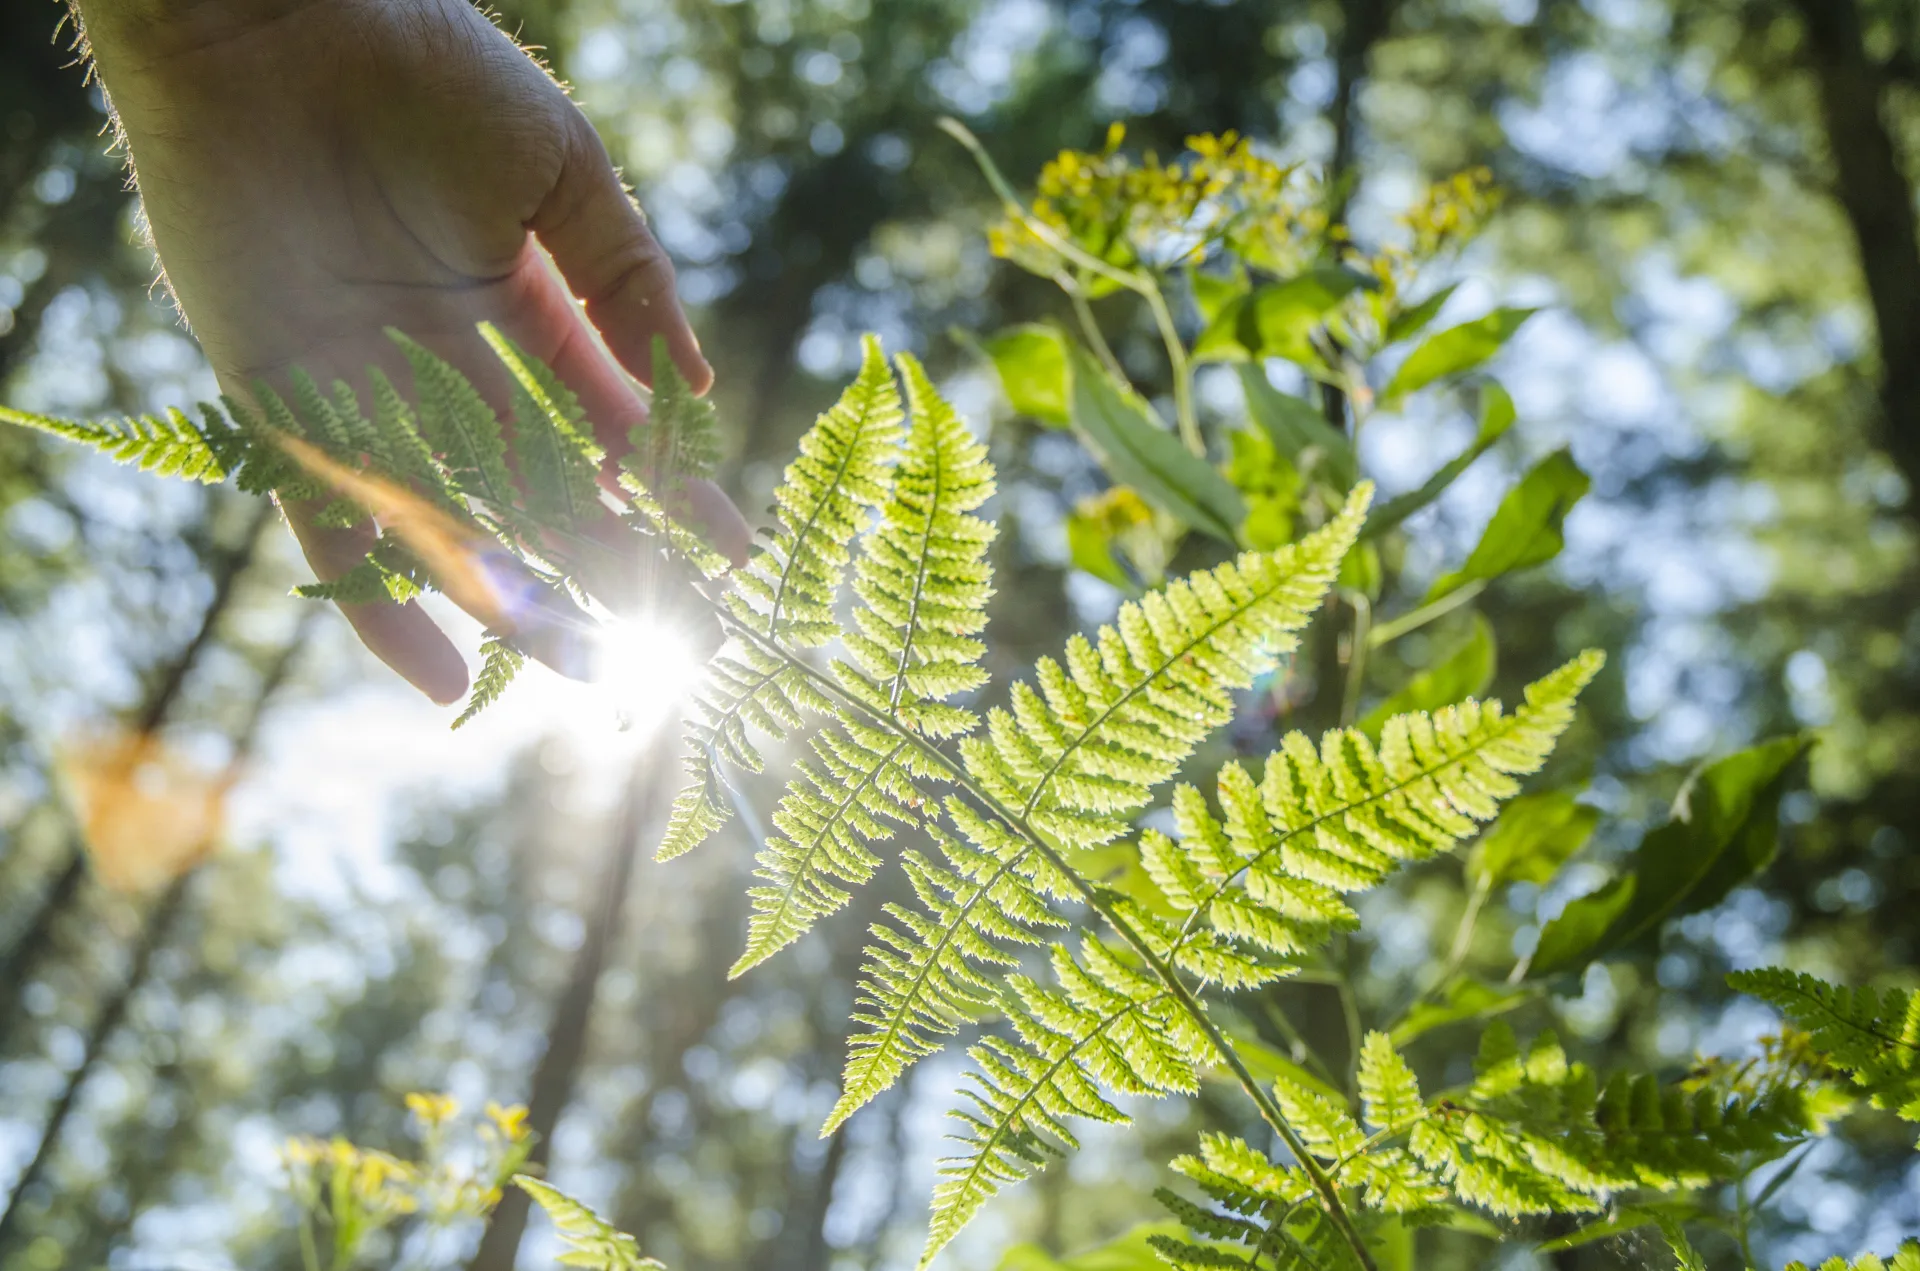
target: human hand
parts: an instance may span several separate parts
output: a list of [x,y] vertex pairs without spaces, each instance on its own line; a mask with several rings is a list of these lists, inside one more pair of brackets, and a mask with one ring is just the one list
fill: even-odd
[[[340,379],[362,386],[367,366],[404,370],[383,329],[396,326],[458,367],[499,407],[506,399],[504,375],[474,330],[489,320],[575,390],[609,454],[618,455],[646,409],[625,372],[649,383],[651,338],[662,335],[679,370],[702,392],[713,378],[674,294],[672,267],[621,184],[593,127],[542,68],[464,0],[82,0],[87,39],[131,152],[151,233],[169,285],[225,390],[242,396],[257,379],[280,384],[296,365],[324,385]],[[450,703],[464,693],[468,673],[456,648],[415,603],[341,606],[366,646],[433,700]],[[310,508],[287,507],[288,519],[318,577],[329,581],[359,561],[374,541],[370,524],[343,531],[315,526]],[[748,529],[735,507],[709,482],[689,482],[687,510],[728,556],[744,556]]]

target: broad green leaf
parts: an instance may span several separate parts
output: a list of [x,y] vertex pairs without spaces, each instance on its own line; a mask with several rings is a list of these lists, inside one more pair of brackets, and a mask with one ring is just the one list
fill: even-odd
[[[1310,1070],[1256,1035],[1251,1024],[1239,1019],[1235,1013],[1221,1008],[1214,1008],[1224,1020],[1232,1021],[1226,1025],[1226,1033],[1234,1049],[1257,1080],[1264,1084],[1282,1081],[1326,1099],[1344,1102],[1345,1096]],[[1237,1080],[1222,1068],[1211,1074],[1225,1081]]]
[[1246,501],[1248,514],[1241,531],[1242,542],[1253,550],[1273,550],[1292,541],[1296,514],[1299,510],[1302,481],[1297,470],[1289,459],[1279,453],[1271,438],[1263,430],[1237,429],[1228,436],[1232,451],[1227,475]]
[[1073,1255],[1057,1257],[1036,1243],[1016,1244],[1003,1253],[997,1271],[1164,1271],[1165,1264],[1150,1242],[1153,1236],[1179,1237],[1185,1232],[1180,1222],[1168,1220],[1137,1225],[1115,1239]]
[[1537,310],[1529,308],[1499,308],[1479,319],[1435,333],[1412,351],[1399,368],[1380,397],[1383,408],[1395,404],[1409,394],[1445,377],[1457,375],[1481,365],[1490,360]]
[[1354,271],[1340,267],[1318,268],[1285,281],[1265,286],[1227,302],[1215,315],[1195,343],[1193,354],[1196,361],[1237,361],[1275,356],[1309,366],[1321,366],[1322,360],[1309,341],[1310,334],[1347,297],[1370,281]]
[[1590,489],[1590,480],[1563,447],[1535,465],[1503,499],[1475,548],[1461,568],[1436,580],[1425,600],[1430,603],[1473,581],[1489,581],[1503,574],[1549,561],[1564,548],[1563,524],[1569,511]]
[[1494,678],[1497,660],[1493,627],[1482,615],[1474,614],[1472,631],[1465,641],[1432,666],[1414,675],[1405,685],[1361,718],[1357,727],[1376,740],[1386,721],[1394,716],[1417,711],[1429,712],[1483,694]]
[[1444,287],[1412,307],[1398,313],[1389,321],[1385,334],[1385,342],[1390,345],[1418,334],[1430,324],[1461,284],[1455,283]]
[[[1709,908],[1770,862],[1777,848],[1778,804],[1794,763],[1812,743],[1810,734],[1795,734],[1743,750],[1707,766],[1681,790],[1670,821],[1647,835],[1629,858],[1627,872],[1596,894],[1576,900],[1544,932],[1531,969],[1541,975],[1573,970],[1655,932],[1667,919]],[[1547,939],[1562,927],[1551,948]]]
[[1249,293],[1249,283],[1244,274],[1225,276],[1194,270],[1189,273],[1193,301],[1203,324],[1211,323],[1227,305]]
[[1595,956],[1592,952],[1632,902],[1637,881],[1631,873],[1615,878],[1596,890],[1569,902],[1559,915],[1544,925],[1529,966],[1529,974],[1541,976],[1582,967]]
[[1591,1222],[1564,1236],[1543,1242],[1537,1248],[1542,1252],[1561,1252],[1659,1223],[1663,1219],[1678,1222],[1697,1216],[1699,1207],[1689,1201],[1674,1201],[1621,1205],[1605,1217]]
[[1251,420],[1268,434],[1279,454],[1305,473],[1322,475],[1343,492],[1357,480],[1358,464],[1352,445],[1345,433],[1331,426],[1316,405],[1274,387],[1259,363],[1239,366],[1239,373]]
[[1467,864],[1469,875],[1495,886],[1514,882],[1543,884],[1589,839],[1600,815],[1595,807],[1576,803],[1573,791],[1559,790],[1523,796],[1508,803],[1499,819],[1475,846]]
[[1229,481],[1208,462],[1190,453],[1173,434],[1160,425],[1148,406],[1129,390],[1118,385],[1092,358],[1076,345],[1071,348],[1073,426],[1113,478],[1134,487],[1147,500],[1192,527],[1232,545],[1246,514],[1245,503]]
[[1136,585],[1121,566],[1114,553],[1114,537],[1105,519],[1077,510],[1067,520],[1067,536],[1071,561],[1074,566],[1122,590],[1133,591]]
[[1017,412],[1053,427],[1066,427],[1070,421],[1070,382],[1065,337],[1055,328],[1037,323],[1010,327],[982,341],[981,348],[994,365],[1011,406]]
[[1535,995],[1531,989],[1489,985],[1476,980],[1462,979],[1453,983],[1440,1001],[1424,1000],[1415,1004],[1389,1033],[1390,1040],[1397,1046],[1403,1045],[1431,1030],[1461,1021],[1491,1018],[1517,1008]]
[[1440,468],[1420,487],[1386,502],[1370,518],[1362,539],[1375,538],[1396,527],[1407,518],[1434,501],[1515,423],[1516,411],[1510,395],[1499,385],[1490,381],[1482,389],[1479,425],[1475,437],[1468,447]]

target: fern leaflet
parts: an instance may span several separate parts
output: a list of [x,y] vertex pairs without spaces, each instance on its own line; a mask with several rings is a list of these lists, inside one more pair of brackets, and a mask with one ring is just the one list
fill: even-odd
[[556,1226],[568,1250],[558,1259],[562,1265],[598,1271],[665,1271],[664,1264],[641,1254],[634,1237],[617,1229],[590,1208],[548,1184],[524,1174],[516,1174],[511,1180],[537,1202]]
[[1733,972],[1728,978],[1731,987],[1765,1000],[1812,1034],[1813,1043],[1826,1063],[1848,1073],[1856,1085],[1864,1089],[1875,1106],[1891,1109],[1904,1119],[1920,1122],[1920,995],[1890,989],[1881,994],[1870,988],[1850,988],[1829,984],[1814,977],[1777,968]]

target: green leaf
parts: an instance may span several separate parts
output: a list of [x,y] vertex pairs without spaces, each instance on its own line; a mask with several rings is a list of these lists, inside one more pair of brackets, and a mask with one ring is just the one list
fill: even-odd
[[1473,581],[1489,581],[1504,574],[1551,560],[1564,548],[1563,524],[1569,511],[1589,490],[1591,481],[1563,447],[1536,464],[1504,498],[1464,566],[1436,581],[1425,599],[1428,604]]
[[1121,565],[1114,552],[1114,537],[1106,519],[1077,510],[1067,520],[1067,534],[1070,557],[1074,566],[1123,591],[1135,591],[1135,584]]
[[1564,1236],[1543,1242],[1537,1248],[1542,1252],[1560,1252],[1619,1236],[1662,1221],[1681,1221],[1698,1215],[1698,1206],[1688,1201],[1674,1201],[1620,1205],[1604,1218],[1593,1221]]
[[1196,269],[1189,272],[1193,300],[1203,324],[1211,323],[1227,305],[1248,293],[1250,284],[1244,273],[1239,271],[1227,276],[1206,273]]
[[1483,836],[1468,860],[1468,874],[1493,886],[1516,882],[1543,884],[1590,838],[1600,815],[1596,808],[1576,803],[1573,791],[1559,790],[1524,796],[1509,803],[1496,824]]
[[1037,323],[1011,327],[984,340],[980,347],[996,369],[1011,406],[1017,412],[1053,427],[1066,427],[1070,421],[1070,383],[1066,338],[1055,328]]
[[1530,975],[1541,976],[1582,967],[1595,956],[1593,952],[1632,902],[1637,881],[1632,874],[1617,877],[1594,891],[1571,901],[1556,917],[1544,925],[1529,966]]
[[1777,849],[1778,805],[1794,763],[1812,743],[1810,734],[1795,734],[1740,751],[1707,767],[1685,786],[1675,803],[1672,820],[1647,835],[1629,859],[1627,872],[1596,894],[1576,900],[1545,930],[1531,967],[1535,975],[1577,970],[1590,961],[1654,933],[1667,919],[1709,908],[1769,862]]
[[557,1259],[562,1265],[589,1268],[595,1271],[665,1271],[662,1263],[641,1254],[634,1237],[617,1229],[590,1208],[548,1184],[524,1174],[516,1174],[510,1180],[538,1203],[554,1224],[568,1250]]
[[1151,1242],[1153,1235],[1176,1237],[1184,1233],[1181,1224],[1172,1220],[1137,1225],[1115,1239],[1073,1255],[1056,1257],[1034,1242],[1013,1245],[1001,1257],[997,1271],[1163,1271],[1164,1265]]
[[1392,344],[1416,335],[1428,326],[1459,287],[1459,282],[1442,288],[1411,308],[1400,311],[1389,321],[1385,334],[1385,343]]
[[1434,501],[1511,427],[1517,416],[1511,396],[1499,384],[1489,381],[1482,390],[1479,424],[1475,437],[1468,447],[1440,468],[1418,488],[1386,502],[1369,521],[1363,539],[1379,537]]
[[1288,280],[1259,288],[1245,296],[1229,301],[1211,320],[1194,345],[1193,356],[1196,361],[1237,361],[1275,356],[1316,368],[1324,363],[1308,337],[1344,299],[1370,281],[1353,270],[1335,266],[1315,269]]
[[1415,349],[1401,365],[1381,396],[1382,408],[1391,406],[1410,394],[1444,377],[1457,375],[1481,365],[1490,360],[1537,310],[1529,308],[1499,308],[1479,319],[1444,330],[1430,337]]
[[1495,677],[1497,655],[1492,627],[1483,615],[1474,614],[1472,631],[1467,640],[1432,666],[1416,674],[1401,688],[1365,715],[1358,723],[1360,730],[1376,741],[1386,721],[1396,715],[1417,711],[1429,712],[1483,693]]
[[1177,438],[1158,423],[1148,406],[1126,388],[1116,384],[1102,367],[1076,345],[1069,352],[1073,370],[1072,419],[1076,430],[1113,478],[1136,488],[1144,498],[1192,527],[1231,545],[1247,512],[1239,493],[1211,464],[1187,451]]
[[1304,471],[1318,471],[1343,492],[1357,480],[1358,464],[1352,444],[1344,432],[1331,426],[1318,408],[1303,399],[1275,388],[1260,365],[1251,363],[1238,369],[1251,420],[1267,433],[1278,453]]
[[1454,982],[1440,1001],[1422,1001],[1414,1005],[1388,1035],[1396,1046],[1403,1045],[1431,1030],[1457,1022],[1490,1018],[1515,1009],[1534,995],[1533,990],[1489,985],[1476,980],[1462,979]]

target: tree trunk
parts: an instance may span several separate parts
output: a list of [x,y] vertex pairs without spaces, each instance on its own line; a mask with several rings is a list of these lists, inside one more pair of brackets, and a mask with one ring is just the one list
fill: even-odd
[[[545,1049],[532,1075],[527,1123],[537,1139],[528,1159],[528,1173],[540,1173],[550,1162],[553,1136],[559,1120],[571,1098],[586,1057],[597,989],[609,955],[621,932],[621,920],[645,828],[653,819],[665,785],[674,771],[669,748],[675,734],[664,729],[641,754],[608,844],[597,894],[600,900],[555,1007]],[[517,1189],[508,1189],[489,1219],[470,1271],[512,1271],[529,1216],[529,1197]]]
[[1912,189],[1902,167],[1882,111],[1885,83],[1881,69],[1867,56],[1856,0],[1794,0],[1805,29],[1805,57],[1817,81],[1823,125],[1834,166],[1835,192],[1853,231],[1878,333],[1880,352],[1880,443],[1907,480],[1907,514],[1920,519],[1920,235],[1916,229]]

